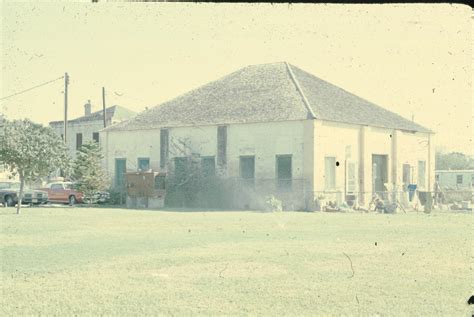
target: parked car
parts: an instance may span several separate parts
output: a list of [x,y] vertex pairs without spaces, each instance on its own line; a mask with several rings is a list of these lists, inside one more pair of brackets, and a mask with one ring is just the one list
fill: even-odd
[[83,202],[83,194],[81,191],[77,190],[75,185],[71,182],[54,182],[46,185],[46,187],[40,189],[47,192],[49,197],[48,200],[49,202],[62,203],[68,203],[72,205]]
[[[20,182],[16,181],[0,181],[0,203],[6,206],[15,206],[18,202],[19,198],[20,186]],[[23,195],[22,204],[45,204],[48,200],[48,192],[40,190],[35,190],[25,187]]]

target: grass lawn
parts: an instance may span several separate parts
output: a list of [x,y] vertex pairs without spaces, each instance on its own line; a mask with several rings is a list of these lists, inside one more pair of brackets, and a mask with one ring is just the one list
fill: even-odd
[[22,215],[15,215],[13,208],[0,208],[2,293],[0,316],[32,314],[79,315],[188,315],[192,314],[221,315],[376,315],[468,316],[470,311],[466,301],[474,290],[472,269],[473,231],[472,215],[448,213],[383,215],[379,214],[214,212],[176,212],[138,211],[119,209],[47,208],[24,208]]

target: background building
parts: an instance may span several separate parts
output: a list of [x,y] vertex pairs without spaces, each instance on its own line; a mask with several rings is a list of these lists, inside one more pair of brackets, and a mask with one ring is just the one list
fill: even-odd
[[441,188],[458,189],[465,189],[470,188],[474,186],[474,170],[435,170],[436,180],[439,184]]
[[[67,135],[67,144],[74,158],[81,145],[92,140],[99,142],[100,138],[100,130],[104,128],[103,109],[92,113],[92,106],[89,100],[84,106],[84,115],[78,118],[72,120],[68,120]],[[110,126],[128,119],[132,118],[136,113],[123,107],[116,105],[106,108],[106,126]],[[63,138],[64,130],[64,121],[53,121],[48,124],[54,129],[54,131]]]

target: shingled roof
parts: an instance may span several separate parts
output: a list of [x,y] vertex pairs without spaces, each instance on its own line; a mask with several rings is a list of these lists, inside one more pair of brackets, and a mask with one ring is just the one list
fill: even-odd
[[[123,107],[116,105],[106,108],[106,119],[110,121],[113,117],[113,121],[122,121],[130,118],[136,115],[135,112]],[[103,110],[99,110],[88,115],[85,115],[72,120],[68,120],[68,124],[73,123],[79,123],[83,122],[103,120]],[[65,121],[52,121],[49,125],[62,125]]]
[[344,90],[298,68],[285,62],[248,66],[141,113],[129,120],[111,126],[106,130],[128,130],[199,125],[298,120],[311,118],[355,124],[398,129],[412,131],[427,132],[431,131],[415,123]]

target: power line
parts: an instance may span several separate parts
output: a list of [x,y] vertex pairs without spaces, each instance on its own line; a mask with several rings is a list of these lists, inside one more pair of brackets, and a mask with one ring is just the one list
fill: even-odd
[[11,95],[0,98],[0,101],[15,96],[19,95],[32,90],[48,84],[64,78],[64,76],[62,76],[60,77],[43,83],[30,88],[24,90],[13,94]]

